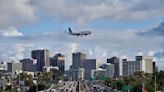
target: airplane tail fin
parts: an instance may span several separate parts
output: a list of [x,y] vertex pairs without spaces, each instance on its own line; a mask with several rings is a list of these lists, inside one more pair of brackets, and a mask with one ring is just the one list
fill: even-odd
[[70,27],[68,28],[70,33],[72,33],[72,31]]

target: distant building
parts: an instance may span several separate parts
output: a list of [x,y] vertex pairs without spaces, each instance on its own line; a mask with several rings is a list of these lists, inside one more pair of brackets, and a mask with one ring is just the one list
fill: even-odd
[[22,64],[22,70],[24,71],[35,72],[37,69],[36,70],[37,66],[36,68],[37,60],[36,59],[32,59],[28,58],[29,59],[25,59],[21,60]]
[[85,58],[86,60],[86,54],[80,53],[82,52],[76,52],[78,53],[73,53],[72,57],[73,63],[72,64],[72,68],[75,69],[82,68],[83,64],[82,60],[83,61]]
[[128,64],[127,59],[123,59],[122,62],[122,70],[123,76],[128,76]]
[[149,56],[136,56],[136,60],[134,61],[127,61],[127,59],[123,59],[123,76],[133,75],[134,73],[138,71],[142,71],[146,73],[153,73],[153,57]]
[[153,57],[151,56],[136,56],[136,61],[141,61],[142,62],[141,66],[142,64],[142,71],[146,72],[147,73],[153,73]]
[[157,68],[156,63],[157,62],[153,61],[153,72],[158,72],[158,66]]
[[84,80],[84,76],[85,70],[82,68],[78,68],[80,69],[73,69],[71,70],[72,74],[72,81],[75,81]]
[[8,62],[7,65],[7,71],[10,73],[15,74],[17,72],[22,71],[22,63],[20,62]]
[[99,67],[100,60],[96,59],[86,59],[82,61],[83,63],[83,67],[85,70],[85,78],[90,78],[91,76],[91,70],[96,69],[100,68]]
[[59,53],[57,54],[52,58],[50,60],[50,64],[51,66],[55,66],[59,67],[59,69],[63,74],[65,71],[65,59],[64,55],[63,55]]
[[7,63],[6,62],[2,62],[0,65],[0,70],[7,70]]
[[69,79],[67,80],[71,80],[72,78],[72,69],[68,70],[67,71],[66,69],[65,74]]
[[141,61],[125,61],[124,59],[123,64],[123,76],[133,75],[135,72],[143,70],[141,68]]
[[104,64],[99,67],[106,70],[107,77],[114,77],[114,64],[106,63],[108,64]]
[[98,68],[99,69],[95,69],[91,70],[91,77],[94,79],[102,79],[108,76],[107,75],[106,69]]
[[31,55],[33,56],[30,56],[34,59],[37,59],[37,71],[42,71],[43,67],[46,66],[50,66],[50,54],[49,50],[33,50]]
[[6,84],[7,80],[1,79],[0,80],[0,87],[2,88],[6,86]]
[[114,76],[115,78],[119,77],[120,73],[120,69],[119,60],[120,62],[119,58],[115,57],[111,57],[113,58],[107,59],[107,63],[110,63],[114,65]]
[[7,63],[5,62],[1,62],[0,67],[0,74],[3,74],[7,72]]

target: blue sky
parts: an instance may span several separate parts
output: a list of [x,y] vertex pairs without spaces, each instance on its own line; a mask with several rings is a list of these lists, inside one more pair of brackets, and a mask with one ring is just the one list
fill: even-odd
[[[85,0],[81,1],[69,0],[69,2],[65,0],[13,0],[15,1],[8,0],[1,0],[0,3],[0,47],[0,61],[9,61],[13,60],[17,61],[24,58],[30,57],[30,51],[34,49],[49,49],[51,52],[51,56],[58,52],[65,54],[66,58],[66,68],[68,69],[69,65],[71,65],[71,56],[73,52],[81,51],[87,54],[88,58],[94,58],[101,59],[102,62],[106,62],[106,58],[109,58],[116,55],[121,58],[125,58],[134,59],[135,55],[142,52],[142,54],[147,55],[155,56],[156,61],[159,68],[163,70],[164,60],[163,52],[164,48],[164,35],[163,37],[164,29],[164,25],[161,24],[164,22],[164,1],[162,0],[102,0]],[[73,31],[89,30],[93,32],[91,36],[83,37],[76,37],[70,36],[64,33],[68,27],[71,27]]]
[[74,24],[71,20],[71,22],[61,22],[57,20],[51,19],[44,17],[42,19],[38,21],[31,24],[24,25],[19,28],[18,31],[19,29],[22,33],[27,34],[42,32],[48,32],[59,31],[63,31],[67,30],[68,27],[71,27],[75,29],[77,28],[79,30],[80,28],[84,30],[84,29],[88,28],[99,29],[117,29],[122,30],[130,28],[133,29],[143,30],[147,28],[149,28],[155,25],[158,25],[163,19],[164,21],[163,17],[157,18],[153,18],[148,20],[142,21],[112,21],[110,19],[106,20],[105,19],[99,20],[95,20],[88,23],[87,24],[87,25],[83,27],[82,25],[82,28],[80,24],[80,26],[75,23]]

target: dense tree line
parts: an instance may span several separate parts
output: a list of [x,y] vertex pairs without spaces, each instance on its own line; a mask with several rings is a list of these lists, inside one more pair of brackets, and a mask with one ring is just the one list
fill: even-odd
[[119,79],[112,78],[108,78],[108,79],[104,81],[104,84],[115,89],[121,90],[125,90],[128,89],[132,92],[141,92],[143,90],[150,92],[154,92],[155,90],[155,83],[156,85],[156,90],[163,90],[164,86],[164,71],[159,71],[161,72],[156,72],[152,74],[141,72],[137,72],[132,75],[124,77],[118,78]]

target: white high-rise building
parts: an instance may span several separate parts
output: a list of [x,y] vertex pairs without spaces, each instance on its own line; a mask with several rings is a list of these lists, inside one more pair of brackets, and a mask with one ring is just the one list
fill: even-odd
[[136,60],[134,61],[127,61],[127,59],[123,59],[123,76],[126,76],[131,75],[138,71],[142,71],[146,73],[153,73],[153,57],[149,56],[136,56]]

